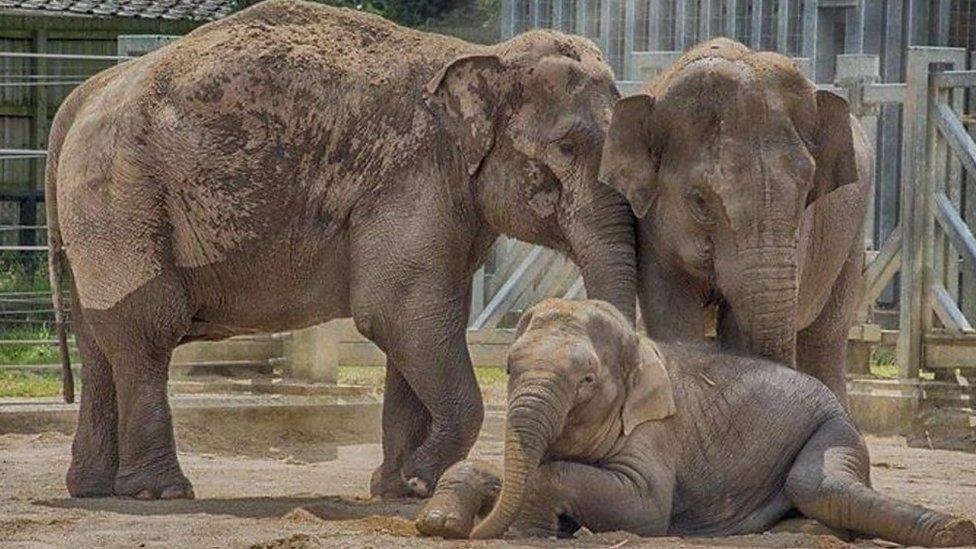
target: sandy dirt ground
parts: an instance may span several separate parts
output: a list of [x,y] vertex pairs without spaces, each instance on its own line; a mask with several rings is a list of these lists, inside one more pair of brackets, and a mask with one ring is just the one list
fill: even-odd
[[[849,544],[825,533],[807,530],[715,539],[641,539],[624,533],[584,534],[572,540],[510,540],[490,542],[451,542],[418,537],[411,520],[420,505],[415,501],[385,502],[368,500],[368,478],[381,457],[379,444],[367,443],[341,446],[283,440],[276,446],[250,447],[239,437],[236,444],[213,443],[206,433],[180,433],[181,461],[196,490],[196,501],[148,502],[114,499],[68,499],[63,481],[69,458],[70,437],[57,432],[34,435],[0,435],[0,547],[246,547],[279,548],[357,547],[469,547],[473,546],[570,547],[843,547]],[[877,489],[935,508],[976,518],[976,456],[959,452],[911,449],[899,438],[870,438],[874,480]],[[500,460],[502,418],[499,412],[491,412],[474,455]],[[857,546],[892,547],[884,542],[859,539]],[[803,522],[802,529],[817,526]]]

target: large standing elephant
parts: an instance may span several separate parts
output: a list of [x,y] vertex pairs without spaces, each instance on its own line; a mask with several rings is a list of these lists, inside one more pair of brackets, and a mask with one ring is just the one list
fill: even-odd
[[719,339],[728,347],[782,362],[818,377],[846,403],[844,368],[846,339],[862,286],[863,225],[873,174],[871,146],[843,99],[828,91],[819,91],[788,58],[770,52],[755,53],[730,39],[716,39],[697,46],[638,94],[617,102],[603,153],[601,179],[626,195],[640,221],[638,233],[640,298],[648,333],[655,340],[704,338],[707,307],[717,306]]
[[502,536],[512,525],[521,535],[570,535],[582,525],[594,532],[624,530],[646,536],[709,536],[757,533],[770,528],[793,509],[830,527],[910,545],[976,545],[974,522],[886,497],[870,488],[868,453],[863,440],[836,396],[816,379],[765,360],[718,353],[700,344],[656,344],[635,334],[630,322],[606,302],[548,300],[528,310],[521,320],[508,363],[509,385],[503,473],[499,475],[491,464],[466,460],[449,469],[417,519],[418,530],[431,536],[483,538]]
[[53,283],[58,285],[58,252],[63,244],[74,280],[73,320],[84,365],[81,409],[67,485],[74,496],[192,497],[193,492],[177,461],[166,383],[172,348],[187,341],[219,339],[249,332],[294,329],[346,316],[388,355],[383,417],[383,462],[373,476],[372,492],[386,496],[429,493],[444,468],[464,457],[478,434],[484,411],[464,339],[473,275],[500,233],[561,250],[579,264],[589,294],[608,300],[632,317],[636,300],[635,221],[624,197],[597,181],[599,160],[616,93],[611,71],[592,42],[552,32],[532,32],[490,47],[402,28],[373,15],[291,0],[271,0],[202,27],[169,46],[96,75],[72,93],[54,118],[46,172]]

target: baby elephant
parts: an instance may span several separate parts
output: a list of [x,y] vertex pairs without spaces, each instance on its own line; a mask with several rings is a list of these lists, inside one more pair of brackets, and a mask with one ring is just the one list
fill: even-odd
[[520,321],[508,361],[509,395],[503,474],[499,477],[489,464],[468,460],[449,468],[416,522],[423,534],[451,537],[491,538],[501,536],[512,526],[519,534],[537,536],[566,535],[583,526],[593,531],[625,530],[644,536],[716,536],[766,531],[794,509],[828,526],[909,545],[946,546],[976,544],[974,522],[889,498],[870,488],[868,453],[863,439],[836,397],[815,378],[764,360],[725,355],[689,345],[658,345],[637,335],[618,311],[605,302],[548,300],[530,309]]

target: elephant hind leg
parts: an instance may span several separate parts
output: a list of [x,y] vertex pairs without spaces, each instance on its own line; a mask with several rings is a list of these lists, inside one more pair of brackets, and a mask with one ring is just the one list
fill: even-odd
[[92,332],[111,364],[118,410],[118,468],[113,487],[115,495],[151,499],[193,498],[193,491],[190,483],[183,474],[177,460],[171,414],[167,392],[168,368],[172,352],[189,327],[190,319],[185,292],[175,277],[163,273],[110,309],[104,310],[85,309],[85,314]]
[[829,527],[847,529],[862,535],[881,538],[906,545],[939,546],[976,545],[976,528],[972,521],[897,500],[874,491],[870,486],[868,452],[860,435],[847,417],[839,416],[826,421],[808,441],[795,460],[787,479],[786,490],[792,502],[804,515],[822,522]]
[[118,420],[116,396],[110,363],[92,335],[83,316],[75,291],[73,309],[73,328],[82,363],[82,386],[78,422],[73,442],[71,463],[66,478],[67,489],[72,497],[104,497],[113,495],[113,486],[118,467]]

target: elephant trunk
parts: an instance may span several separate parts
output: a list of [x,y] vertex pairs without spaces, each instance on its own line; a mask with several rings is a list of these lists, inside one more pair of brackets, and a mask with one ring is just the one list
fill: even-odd
[[502,536],[515,520],[523,504],[527,484],[542,460],[550,443],[557,435],[568,412],[566,403],[570,400],[552,379],[537,378],[519,382],[511,394],[508,410],[504,455],[504,468],[502,489],[495,506],[487,517],[472,530],[471,539],[488,539]]
[[786,246],[781,248],[760,250],[750,253],[747,259],[745,302],[733,306],[738,311],[744,311],[742,320],[745,325],[745,335],[749,343],[751,352],[789,366],[795,366],[796,343],[795,319],[798,305],[798,273],[795,246]]
[[635,319],[636,295],[637,288],[636,221],[625,198],[609,187],[601,185],[596,192],[597,196],[592,207],[580,212],[578,218],[567,231],[576,261],[580,268],[588,298],[607,301],[623,313],[632,323]]

